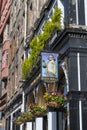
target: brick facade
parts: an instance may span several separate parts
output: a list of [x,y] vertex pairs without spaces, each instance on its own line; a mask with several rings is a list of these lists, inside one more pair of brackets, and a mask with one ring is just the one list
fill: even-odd
[[8,34],[9,22],[10,11],[11,1],[9,0],[0,0],[0,44],[3,46],[0,46],[0,93],[1,91],[0,98],[0,119],[3,119],[1,120],[0,121],[0,127],[1,129],[4,128],[5,124],[5,122],[3,114],[4,111],[6,106],[7,96],[7,84],[8,68],[8,58],[9,42],[9,38]]
[[0,28],[0,34],[1,34],[5,26],[10,14],[10,9],[11,1],[9,0],[1,0],[1,14],[0,12],[1,17]]

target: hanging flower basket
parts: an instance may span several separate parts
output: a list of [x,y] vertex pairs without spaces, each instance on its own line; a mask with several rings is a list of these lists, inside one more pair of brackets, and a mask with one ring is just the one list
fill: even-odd
[[40,106],[37,104],[32,104],[30,105],[31,113],[35,116],[40,116],[44,113],[46,109],[44,107]]
[[23,123],[23,119],[20,115],[20,117],[16,118],[14,122],[16,125],[21,125]]
[[31,112],[29,111],[23,113],[19,116],[21,117],[16,118],[14,122],[16,125],[20,125],[25,122],[30,121],[34,120],[33,119],[33,116]]
[[37,112],[33,113],[34,116],[38,116],[42,115],[43,112],[35,111]]
[[66,99],[66,98],[63,94],[59,93],[56,91],[51,91],[53,92],[48,92],[47,94],[47,91],[44,95],[44,99],[46,100],[47,106],[52,107],[59,108],[64,106]]
[[47,106],[50,107],[60,108],[61,106],[61,105],[53,101],[51,101],[47,103]]
[[32,113],[29,111],[22,113],[21,117],[22,117],[24,121],[31,121],[33,117]]
[[16,125],[20,125],[24,122],[16,122]]

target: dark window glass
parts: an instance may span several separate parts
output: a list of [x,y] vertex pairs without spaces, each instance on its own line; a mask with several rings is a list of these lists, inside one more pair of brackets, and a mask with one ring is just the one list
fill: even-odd
[[78,0],[78,14],[79,18],[78,16],[79,22],[80,25],[84,25],[85,23],[85,17],[84,4],[84,0]]
[[[14,120],[18,117],[20,116],[21,110],[20,109],[13,114],[13,118]],[[20,130],[20,126],[15,124],[13,121],[13,123],[12,130]]]
[[29,49],[27,47],[26,52],[26,57],[28,58]]
[[76,22],[76,0],[70,0],[70,24],[75,24]]
[[32,10],[33,9],[32,5],[32,1],[30,5],[30,10]]
[[[11,119],[10,121],[11,118],[9,116],[6,120],[6,130],[10,130],[10,125]],[[0,128],[0,130],[1,130],[1,129]]]

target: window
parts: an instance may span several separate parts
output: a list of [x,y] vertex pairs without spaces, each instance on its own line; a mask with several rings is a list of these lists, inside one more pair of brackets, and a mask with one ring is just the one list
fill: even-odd
[[32,10],[33,9],[32,2],[30,4],[30,10]]
[[76,23],[76,0],[71,0],[70,3],[70,23]]
[[[18,118],[16,117],[20,116],[21,109],[20,111],[20,109],[13,114],[13,119]],[[13,121],[13,126],[12,127],[13,129],[11,130],[20,130],[20,126],[16,125]]]
[[9,39],[9,33],[8,35],[9,29],[9,24],[7,24],[4,30],[3,41],[3,42]]
[[27,59],[29,55],[29,48],[26,48],[25,53]]
[[8,49],[6,52],[6,66],[8,66]]
[[15,69],[15,91],[17,89],[18,85],[18,66],[16,66]]
[[11,97],[12,95],[13,97],[14,91],[15,87],[14,89],[15,85],[15,80],[14,71],[12,74],[11,84],[12,83],[11,89],[12,93]]
[[[11,117],[8,117],[6,120],[6,130],[10,130],[10,125]],[[0,130],[2,130],[1,128]]]
[[65,17],[67,22],[69,22],[69,24],[76,24],[79,25],[77,24],[81,25],[85,25],[85,13],[84,0],[67,0],[69,1],[65,0]]
[[2,61],[2,69],[6,68],[8,65],[8,50],[6,50],[3,52]]
[[84,0],[78,0],[78,17],[79,23],[80,25],[84,25],[85,23],[85,15],[84,4]]
[[23,63],[24,59],[24,54],[21,59],[21,65]]

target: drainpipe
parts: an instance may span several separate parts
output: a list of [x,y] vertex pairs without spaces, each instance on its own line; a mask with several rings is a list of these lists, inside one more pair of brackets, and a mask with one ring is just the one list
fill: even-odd
[[[22,95],[22,103],[21,112],[25,112],[25,94],[23,90]],[[20,127],[20,130],[22,130],[23,126],[24,127],[23,123]]]
[[[25,14],[24,27],[24,47],[26,44],[25,40],[26,42],[27,33],[27,0],[25,0],[25,4],[24,2],[25,6]],[[26,58],[25,51],[24,52],[24,58]]]
[[25,94],[23,90],[22,97],[22,112],[26,111],[25,110]]
[[26,35],[27,31],[27,0],[25,0],[25,26],[24,24],[25,28],[24,31],[25,29],[24,34],[24,46],[26,43],[25,44],[26,38],[27,33]]

